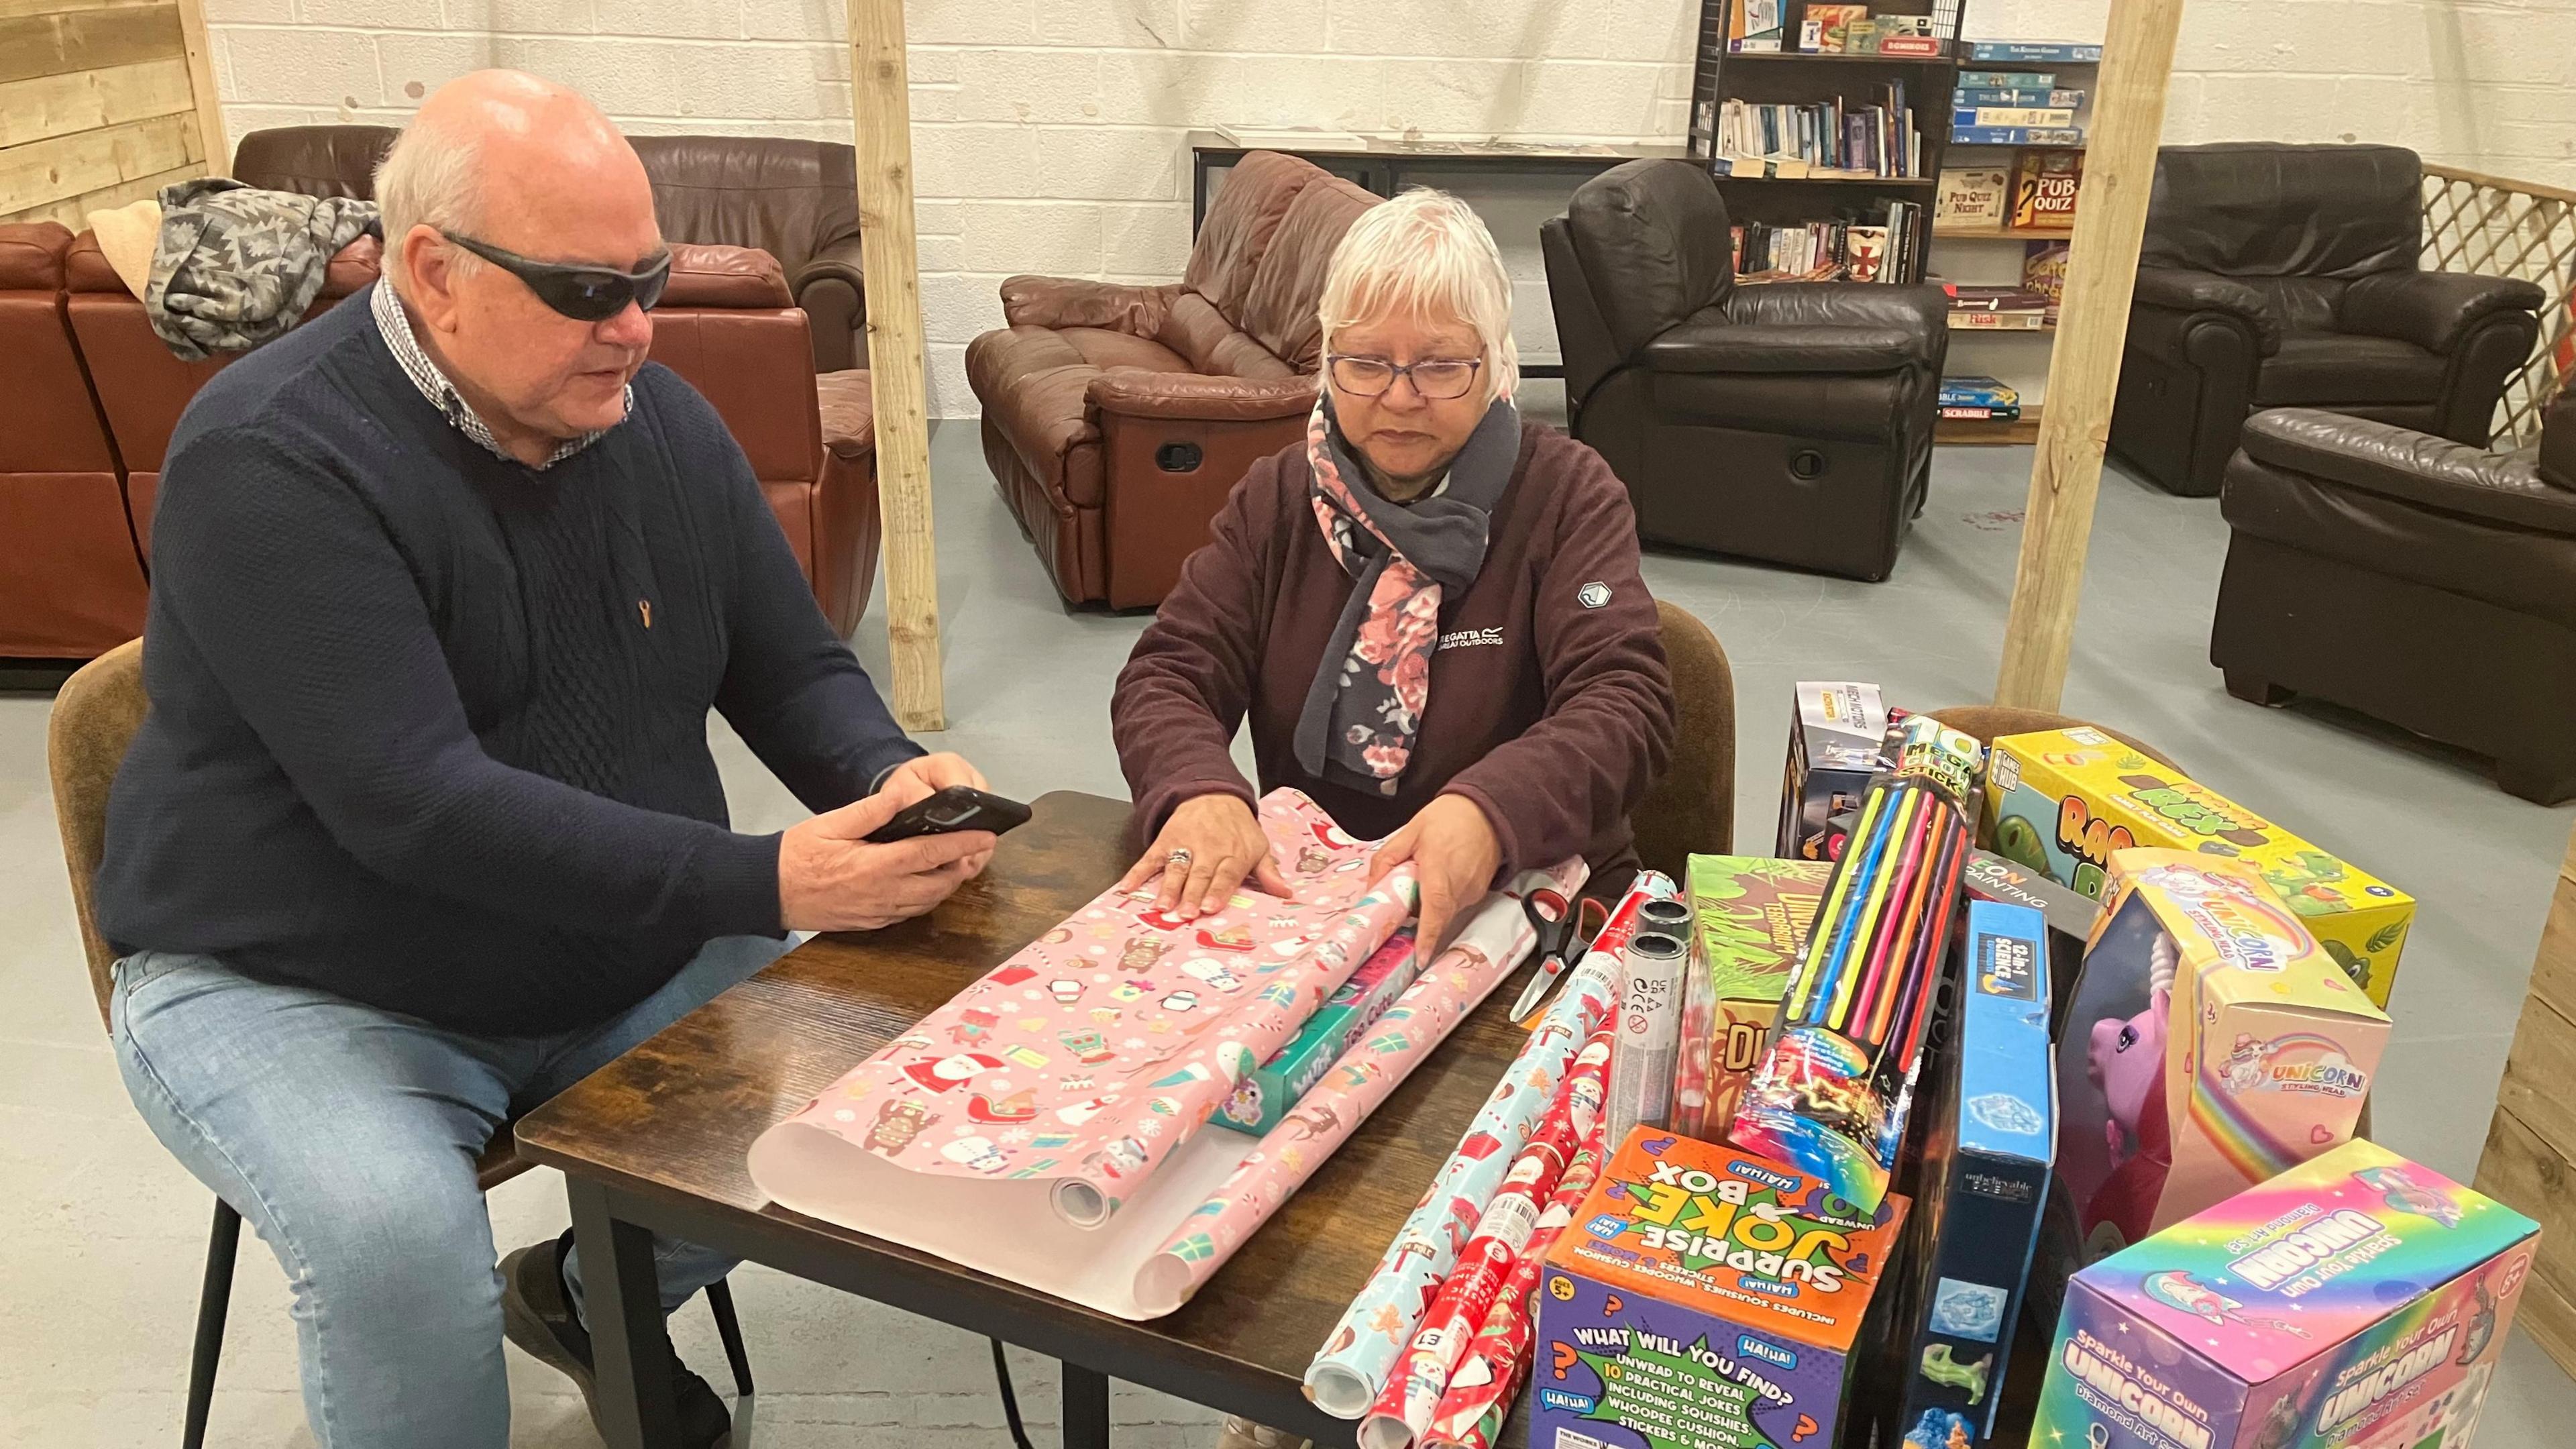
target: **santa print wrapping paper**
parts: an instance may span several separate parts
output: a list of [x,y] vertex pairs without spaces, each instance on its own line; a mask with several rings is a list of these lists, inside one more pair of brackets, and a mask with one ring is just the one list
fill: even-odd
[[1599,1122],[1560,1179],[1528,1242],[1523,1246],[1434,1411],[1429,1430],[1420,1441],[1431,1449],[1490,1449],[1518,1391],[1534,1335],[1533,1300],[1547,1254],[1593,1186],[1605,1151],[1602,1126]]
[[1587,871],[1578,859],[1549,872],[1527,871],[1471,915],[1441,955],[1336,1062],[1224,1183],[1185,1218],[1138,1272],[1133,1297],[1155,1315],[1176,1310],[1267,1220],[1495,987],[1509,977],[1534,944],[1534,931],[1519,903],[1529,890],[1543,885],[1569,895],[1580,888]]
[[[1608,1020],[1617,996],[1620,962],[1613,950],[1590,950],[1539,1018],[1529,1042],[1509,1068],[1377,1265],[1306,1371],[1304,1392],[1322,1410],[1339,1418],[1359,1419],[1379,1393],[1513,1158],[1536,1126],[1578,1050]],[[1672,898],[1678,891],[1671,880],[1654,871],[1642,871],[1620,910],[1634,920],[1634,898]]]
[[1447,1280],[1440,1286],[1413,1339],[1357,1433],[1360,1449],[1406,1449],[1426,1432],[1452,1374],[1538,1224],[1544,1206],[1578,1147],[1593,1135],[1601,1120],[1616,1029],[1615,1023],[1592,1035],[1577,1055],[1548,1110],[1488,1204]]

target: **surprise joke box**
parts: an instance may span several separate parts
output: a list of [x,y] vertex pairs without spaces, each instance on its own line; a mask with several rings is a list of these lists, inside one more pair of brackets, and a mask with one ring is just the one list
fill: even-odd
[[1681,1056],[1677,1067],[1673,1126],[1688,1137],[1722,1138],[1747,1080],[1764,1055],[1792,969],[1804,949],[1832,869],[1829,862],[1692,854],[1687,863],[1687,899],[1694,915],[1694,941],[1683,998]]
[[1814,1179],[1719,1147],[1642,1127],[1630,1134],[1547,1257],[1541,1277],[1535,1350],[1533,1446],[1598,1444],[1617,1449],[1767,1449],[1795,1444],[1820,1449],[1835,1444],[1851,1367],[1869,1355],[1860,1333],[1879,1276],[1901,1230],[1908,1202],[1892,1196],[1873,1214],[1858,1213]]
[[1835,816],[1857,810],[1874,773],[1880,769],[1882,744],[1890,719],[1877,684],[1803,681],[1796,684],[1776,854],[1791,859],[1830,860],[1839,852],[1828,826]]
[[2311,1160],[2081,1272],[2071,1284],[2030,1443],[2102,1449],[2468,1449],[2538,1242],[2537,1224],[2510,1209],[2365,1140]]
[[2061,1124],[2058,1165],[2082,1244],[2080,1262],[2095,1261],[2349,1139],[2390,1031],[2389,1019],[2352,984],[2248,863],[2169,850],[2134,849],[2113,854],[2104,917],[2087,952],[2057,1069]]
[[1242,1078],[1212,1122],[1259,1137],[1277,1127],[1303,1096],[1418,977],[1421,965],[1414,948],[1414,933],[1408,927],[1386,940],[1307,1020],[1294,1038]]
[[2411,897],[2096,730],[2079,728],[2000,737],[1991,746],[1981,844],[2098,899],[2111,852],[2133,846],[2171,848],[2245,860],[2300,917],[2329,955],[2385,1009],[2416,904]]
[[1972,900],[1962,946],[1963,990],[1949,1072],[1930,1087],[1922,1183],[1909,1236],[1906,1274],[1891,1304],[1890,1371],[1881,1386],[1880,1449],[1968,1449],[1989,1444],[2049,1180],[2054,1139],[2045,918],[2029,907]]

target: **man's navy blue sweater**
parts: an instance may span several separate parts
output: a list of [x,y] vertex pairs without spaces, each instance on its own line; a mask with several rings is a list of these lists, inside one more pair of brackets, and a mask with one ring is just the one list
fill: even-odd
[[359,295],[219,374],[194,399],[175,432],[161,481],[143,662],[151,710],[115,782],[97,899],[103,933],[121,948],[207,953],[256,978],[302,984],[477,1035],[540,1035],[600,1021],[642,1000],[717,935],[781,933],[777,837],[734,834],[706,733],[713,706],[810,809],[827,810],[864,795],[881,771],[918,754],[817,607],[744,455],[708,403],[666,368],[648,364],[635,379],[632,415],[586,449],[540,472],[493,455],[450,425],[398,367]]

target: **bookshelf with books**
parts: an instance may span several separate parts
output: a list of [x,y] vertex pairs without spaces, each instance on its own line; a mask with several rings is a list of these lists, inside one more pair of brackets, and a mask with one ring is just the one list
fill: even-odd
[[1945,442],[2028,442],[2043,404],[2055,330],[2055,306],[2070,245],[2100,56],[2098,43],[1971,39],[1960,44],[1943,163],[1932,197],[1931,235],[1941,243],[1933,277],[1952,293],[1950,381],[1994,386],[2016,396],[2006,414],[1980,418],[1945,409],[1938,435]]
[[1735,227],[1739,278],[1748,283],[1789,280],[1921,281],[1931,261],[1930,205],[1946,144],[1958,31],[1965,0],[1877,0],[1864,4],[1803,0],[1701,0],[1687,150],[1715,176]]

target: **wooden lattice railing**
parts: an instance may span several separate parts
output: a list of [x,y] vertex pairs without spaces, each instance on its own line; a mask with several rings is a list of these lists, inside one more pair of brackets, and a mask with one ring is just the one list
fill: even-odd
[[2539,339],[2532,355],[2508,381],[2498,407],[2495,435],[2499,448],[2536,439],[2540,411],[2576,369],[2576,192],[2427,162],[2423,167],[2425,268],[2524,278],[2544,290]]

